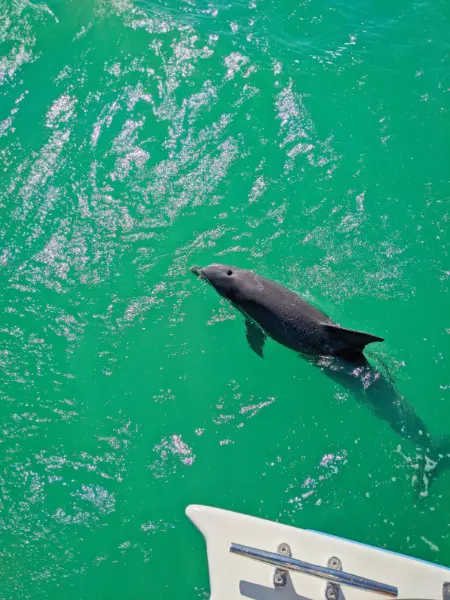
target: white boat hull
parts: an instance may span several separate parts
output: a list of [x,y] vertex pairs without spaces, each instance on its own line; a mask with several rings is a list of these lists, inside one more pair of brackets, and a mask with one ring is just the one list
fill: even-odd
[[[325,580],[303,573],[289,572],[285,586],[280,588],[274,585],[274,567],[230,552],[230,545],[234,543],[276,553],[280,544],[288,544],[295,559],[326,567],[331,556],[340,559],[343,571],[398,588],[398,598],[405,600],[450,600],[450,584],[448,596],[444,595],[445,586],[450,580],[450,569],[395,553],[317,532],[298,528],[215,508],[191,504],[185,512],[202,533],[206,539],[210,578],[211,600],[241,600],[245,598],[256,600],[325,600],[327,584]],[[338,600],[379,600],[383,597],[371,591],[364,591],[341,585]]]

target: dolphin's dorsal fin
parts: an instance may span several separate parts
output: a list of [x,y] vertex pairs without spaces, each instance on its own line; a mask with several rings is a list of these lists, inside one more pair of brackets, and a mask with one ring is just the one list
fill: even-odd
[[343,350],[349,350],[359,352],[363,350],[365,346],[371,343],[384,341],[383,338],[367,333],[340,327],[334,324],[324,323],[323,326],[328,335],[335,341],[341,342]]

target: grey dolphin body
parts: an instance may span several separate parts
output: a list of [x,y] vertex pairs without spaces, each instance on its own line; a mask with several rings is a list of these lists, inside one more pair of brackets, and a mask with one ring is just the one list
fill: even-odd
[[249,271],[226,265],[214,264],[204,268],[192,267],[192,272],[208,281],[218,293],[229,300],[244,315],[248,344],[262,358],[264,345],[267,336],[300,353],[334,381],[348,389],[367,405],[377,417],[386,421],[396,433],[409,440],[420,452],[419,457],[418,487],[423,492],[431,475],[435,476],[443,470],[450,467],[450,438],[444,438],[438,443],[434,442],[426,426],[403,396],[399,394],[392,383],[381,371],[370,364],[362,352],[366,344],[384,340],[374,335],[340,327],[326,315],[303,300],[296,294],[273,281]]
[[215,288],[217,292],[232,302],[246,317],[246,333],[250,346],[258,355],[262,356],[265,337],[269,336],[278,342],[296,351],[306,354],[336,356],[350,356],[359,355],[367,344],[384,340],[379,337],[370,334],[343,328],[334,323],[329,317],[305,301],[298,295],[275,282],[250,271],[219,264],[214,264],[201,269],[193,268],[194,273],[204,278]]

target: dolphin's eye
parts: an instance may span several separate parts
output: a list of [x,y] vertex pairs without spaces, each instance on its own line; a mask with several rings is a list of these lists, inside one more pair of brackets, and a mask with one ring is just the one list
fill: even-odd
[[227,273],[228,276],[231,276],[233,274],[232,270],[228,270]]

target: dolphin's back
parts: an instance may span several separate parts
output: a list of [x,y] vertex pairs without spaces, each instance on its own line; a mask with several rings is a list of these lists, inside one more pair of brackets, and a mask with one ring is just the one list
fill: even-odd
[[318,344],[322,346],[324,334],[322,323],[332,323],[331,319],[321,311],[305,301],[297,294],[277,283],[261,276],[251,273],[253,281],[251,285],[244,285],[238,298],[237,304],[254,320],[263,328],[270,337],[294,350],[303,351],[314,350]]
[[325,314],[304,300],[297,294],[275,282],[251,272],[247,272],[248,276],[242,278],[242,282],[235,303],[249,316],[261,326],[268,335],[280,343],[294,350],[305,353],[334,354],[356,353],[361,352],[367,343],[383,340],[373,335],[341,328]]

